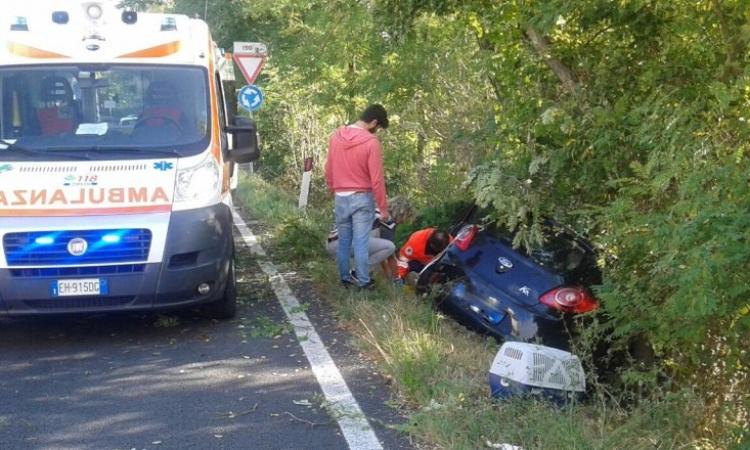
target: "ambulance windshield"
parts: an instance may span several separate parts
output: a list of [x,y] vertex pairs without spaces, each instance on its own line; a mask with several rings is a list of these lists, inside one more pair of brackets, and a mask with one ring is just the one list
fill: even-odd
[[0,138],[36,152],[77,151],[95,151],[106,158],[108,153],[117,153],[118,158],[127,158],[129,150],[134,159],[139,151],[164,150],[185,156],[196,154],[205,149],[209,141],[209,100],[205,69],[195,67],[169,66],[95,65],[71,65],[0,68],[0,95],[2,102],[0,113]]

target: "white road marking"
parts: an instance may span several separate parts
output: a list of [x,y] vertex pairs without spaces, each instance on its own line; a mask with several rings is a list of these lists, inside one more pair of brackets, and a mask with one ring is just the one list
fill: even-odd
[[[291,324],[293,325],[296,336],[309,362],[313,372],[327,400],[333,409],[337,422],[351,450],[375,450],[383,448],[369,423],[315,329],[286,282],[273,263],[265,259],[261,259],[257,262],[270,280],[274,291]],[[238,213],[233,209],[234,223],[245,243],[254,254],[265,257],[266,253]]]

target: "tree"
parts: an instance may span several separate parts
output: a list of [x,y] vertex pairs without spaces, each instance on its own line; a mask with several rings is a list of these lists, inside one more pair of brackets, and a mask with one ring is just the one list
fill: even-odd
[[392,127],[383,135],[389,191],[405,193],[420,206],[468,196],[492,210],[492,219],[516,229],[518,246],[540,239],[539,222],[550,215],[589,235],[599,248],[606,282],[597,292],[613,346],[623,346],[634,336],[646,337],[660,357],[655,367],[632,366],[627,382],[655,387],[660,373],[675,381],[670,388],[693,387],[717,407],[711,420],[728,430],[739,415],[725,414],[719,401],[736,406],[741,392],[749,390],[747,341],[750,336],[750,245],[750,186],[747,179],[750,150],[750,71],[749,67],[750,11],[745,0],[676,1],[632,0],[533,1],[361,0],[354,5],[338,0],[227,1],[175,0],[175,11],[206,17],[224,47],[236,39],[268,42],[272,56],[259,82],[266,88],[268,105],[257,115],[267,139],[262,167],[266,174],[296,183],[300,148],[320,156],[328,133],[369,102],[384,102],[394,118]]

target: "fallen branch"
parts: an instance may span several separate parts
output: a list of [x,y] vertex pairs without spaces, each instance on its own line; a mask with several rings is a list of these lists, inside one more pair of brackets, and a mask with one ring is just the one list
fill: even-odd
[[249,414],[256,411],[257,407],[258,407],[258,403],[255,403],[252,409],[238,413],[231,412],[219,414],[219,416],[224,417],[231,419]]
[[319,422],[314,422],[304,419],[298,417],[291,413],[287,411],[284,411],[284,415],[285,414],[289,416],[294,420],[310,425],[311,428],[314,428],[316,426],[327,425],[331,424],[331,421],[327,422],[317,423]]

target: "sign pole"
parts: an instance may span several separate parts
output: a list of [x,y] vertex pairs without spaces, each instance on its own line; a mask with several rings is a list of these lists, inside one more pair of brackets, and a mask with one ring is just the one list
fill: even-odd
[[[263,102],[263,95],[261,90],[254,83],[266,63],[268,55],[268,49],[265,44],[256,42],[234,42],[231,58],[239,68],[247,83],[248,84],[238,91],[238,107],[252,114],[258,110]],[[250,162],[247,169],[250,174],[254,173],[254,163]]]

